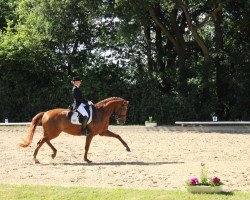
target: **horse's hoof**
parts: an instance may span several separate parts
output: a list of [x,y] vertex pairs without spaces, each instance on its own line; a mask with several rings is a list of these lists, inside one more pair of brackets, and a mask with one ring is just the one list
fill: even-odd
[[130,148],[125,149],[129,152],[131,152]]
[[87,159],[84,160],[88,163],[92,163],[93,162]]
[[33,160],[35,163],[36,164],[40,164],[40,163],[37,159],[33,159]]
[[56,156],[56,154],[53,154],[51,156],[53,160]]

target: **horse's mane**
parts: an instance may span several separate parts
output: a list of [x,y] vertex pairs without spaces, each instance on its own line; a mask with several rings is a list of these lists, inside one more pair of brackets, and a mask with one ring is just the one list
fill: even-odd
[[105,99],[95,104],[95,107],[100,108],[105,106],[108,102],[112,101],[119,100],[123,101],[124,99],[120,97],[112,97]]

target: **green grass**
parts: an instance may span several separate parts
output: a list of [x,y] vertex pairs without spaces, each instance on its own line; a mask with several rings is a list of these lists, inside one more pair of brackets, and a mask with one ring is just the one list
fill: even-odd
[[17,185],[0,184],[0,199],[7,200],[14,199],[12,200],[20,199],[39,200],[43,199],[50,200],[82,200],[80,199],[89,200],[123,200],[127,199],[132,200],[245,200],[250,199],[250,192],[241,192],[218,194],[191,194],[185,191],[177,190],[150,190],[128,189],[117,189],[97,188],[75,187],[46,186]]

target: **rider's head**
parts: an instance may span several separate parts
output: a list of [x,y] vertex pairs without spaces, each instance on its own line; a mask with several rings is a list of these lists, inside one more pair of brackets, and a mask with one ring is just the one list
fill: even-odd
[[72,81],[71,81],[73,85],[77,86],[78,87],[79,87],[81,83],[81,79],[78,77],[73,77]]

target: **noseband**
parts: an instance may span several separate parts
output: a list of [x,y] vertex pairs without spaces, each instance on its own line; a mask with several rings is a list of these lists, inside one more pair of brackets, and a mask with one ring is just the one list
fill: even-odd
[[115,115],[115,119],[118,120],[122,118],[122,117],[126,117],[126,115],[124,115],[118,114],[120,115]]
[[115,117],[115,118],[118,122],[121,118],[126,117],[126,113],[125,115],[121,113],[125,111],[123,110],[125,110],[127,106],[125,105],[124,105],[120,108],[119,113],[120,114],[116,114]]

